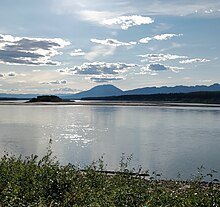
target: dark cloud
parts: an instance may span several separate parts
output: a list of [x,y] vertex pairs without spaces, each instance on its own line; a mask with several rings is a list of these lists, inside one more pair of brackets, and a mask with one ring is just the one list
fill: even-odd
[[13,51],[34,51],[40,49],[45,50],[49,50],[55,47],[59,48],[61,45],[58,44],[58,43],[50,41],[51,40],[43,40],[27,39],[25,38],[18,41],[14,41],[12,45],[6,45],[5,48],[6,50]]
[[1,35],[0,33],[0,63],[10,64],[29,65],[57,65],[58,63],[51,60],[52,57],[58,54],[59,54],[58,49],[60,49],[70,44],[70,43],[61,39],[57,38],[52,39],[40,38],[15,37],[10,35]]
[[161,64],[150,64],[149,66],[148,64],[148,69],[152,71],[158,71],[169,70],[169,67],[166,66]]
[[150,64],[146,66],[148,67],[142,67],[142,71],[149,72],[157,72],[162,71],[166,71],[170,70],[168,71],[178,72],[180,70],[185,69],[181,67],[167,66],[162,64],[158,64],[158,63],[156,64]]
[[14,72],[9,72],[7,75],[10,77],[12,77],[16,76],[16,73]]
[[[14,51],[0,50],[0,62],[11,64],[19,64],[36,65],[40,65],[43,63],[39,61],[39,59],[44,57],[43,55],[27,52],[18,51],[12,50]],[[52,62],[48,62],[45,64],[53,64]]]

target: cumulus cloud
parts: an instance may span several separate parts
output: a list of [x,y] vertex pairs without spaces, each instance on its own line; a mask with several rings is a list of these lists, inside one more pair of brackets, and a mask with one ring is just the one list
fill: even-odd
[[154,20],[152,18],[148,17],[146,17],[138,15],[132,15],[130,16],[120,16],[115,18],[105,19],[101,22],[101,24],[110,26],[113,25],[117,25],[121,27],[121,29],[126,30],[131,27],[144,24],[150,24],[154,22]]
[[194,59],[190,59],[179,61],[179,63],[184,64],[198,63],[202,63],[209,62],[211,61],[207,59],[195,58]]
[[123,74],[128,71],[128,70],[139,66],[134,64],[120,63],[121,62],[117,63],[97,62],[93,62],[91,63],[83,63],[83,64],[79,66],[75,66],[72,68],[67,68],[58,70],[58,72],[74,75],[82,75],[86,77],[86,79],[87,79],[93,82],[109,82],[117,80],[122,80],[124,79]]
[[143,62],[147,61],[152,62],[157,62],[170,60],[181,59],[189,58],[186,56],[182,56],[171,54],[147,54],[143,55],[137,55],[140,57],[145,58],[141,61]]
[[168,70],[170,69],[166,66],[161,64],[151,64],[147,66],[148,70],[153,71],[157,71]]
[[92,82],[99,83],[103,83],[115,81],[120,80],[124,80],[124,78],[122,77],[89,77],[88,79]]
[[166,40],[170,39],[174,37],[178,37],[183,35],[181,34],[159,34],[161,35],[156,35],[152,37],[146,37],[139,40],[139,43],[147,44],[148,43],[152,40],[157,40],[161,41],[162,40]]
[[208,9],[210,10],[205,10],[204,13],[209,14],[213,13],[215,11],[212,9]]
[[117,40],[113,39],[97,40],[99,39],[90,39],[91,42],[104,45],[109,46],[113,46],[117,47],[122,46],[131,46],[136,44],[137,43],[133,41],[129,42],[121,42]]
[[[158,63],[156,64],[150,64],[141,68],[142,71],[145,72],[153,72],[166,71],[170,71],[177,72],[182,69],[185,69],[181,67],[167,66],[162,64],[158,64]],[[156,75],[153,73],[152,73],[152,74]]]
[[152,40],[152,38],[148,37],[144,38],[143,38],[138,41],[141,43],[145,43],[145,44]]
[[0,34],[0,63],[8,64],[29,65],[57,65],[58,63],[59,62],[52,61],[51,58],[56,55],[60,54],[57,50],[61,49],[70,44],[70,42],[64,40],[59,38],[54,38],[50,39],[44,38],[37,38],[21,37],[17,37],[10,35],[6,35]]
[[86,52],[85,59],[86,59],[90,61],[93,61],[97,58],[104,57],[108,56],[113,55],[116,49],[117,48],[113,46],[101,45],[96,45],[98,46],[93,47],[91,51],[87,53]]
[[157,35],[153,37],[153,39],[158,40],[165,40],[170,39],[174,37],[182,36],[182,34],[159,34],[161,35]]
[[76,57],[74,56],[84,56],[85,54],[86,53],[81,50],[83,49],[76,49],[70,53],[70,56]]
[[58,85],[65,84],[68,82],[65,80],[54,80],[56,81],[42,82],[40,83],[43,84],[47,84]]
[[80,66],[74,66],[74,67],[69,69],[65,69],[65,71],[73,74],[84,75],[117,75],[125,72],[129,69],[136,66],[135,64],[117,63],[98,62],[94,62],[92,63],[84,63]]

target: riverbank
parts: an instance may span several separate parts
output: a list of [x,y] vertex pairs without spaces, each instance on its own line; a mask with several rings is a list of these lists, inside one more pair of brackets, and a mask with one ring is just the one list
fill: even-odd
[[210,104],[190,103],[185,103],[165,102],[157,101],[152,102],[146,101],[148,102],[142,101],[117,101],[77,101],[49,102],[38,102],[28,103],[25,101],[0,101],[0,105],[21,105],[25,106],[32,105],[52,105],[50,106],[59,105],[80,105],[84,106],[88,105],[101,106],[153,106],[176,107],[220,107],[220,104]]
[[105,166],[102,159],[85,168],[83,171],[72,165],[61,166],[55,159],[51,157],[50,150],[42,159],[38,160],[37,156],[33,156],[23,159],[7,155],[0,159],[1,174],[0,179],[0,206],[86,206],[103,207],[107,206],[118,207],[128,206],[141,207],[153,207],[158,206],[165,207],[203,207],[220,206],[220,185],[212,178],[213,174],[210,174],[211,182],[207,183],[202,182],[202,175],[193,181],[183,182],[184,181],[160,180],[160,175],[154,173],[151,177],[145,174],[145,177],[141,171],[136,172],[127,170],[127,163],[122,159],[120,169],[115,173],[110,175],[102,172]]

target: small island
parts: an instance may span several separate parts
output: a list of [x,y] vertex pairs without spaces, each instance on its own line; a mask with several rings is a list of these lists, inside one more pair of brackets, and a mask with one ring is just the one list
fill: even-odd
[[53,95],[43,95],[41,96],[37,96],[37,98],[34,98],[30,99],[27,103],[43,102],[63,102],[64,100],[57,96]]

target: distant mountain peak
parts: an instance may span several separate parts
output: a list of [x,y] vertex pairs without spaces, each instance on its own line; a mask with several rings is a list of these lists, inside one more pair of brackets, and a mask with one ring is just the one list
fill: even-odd
[[90,90],[99,89],[99,88],[104,89],[114,89],[122,91],[122,90],[111,84],[104,84],[102,85],[98,85],[90,89]]
[[123,95],[123,91],[115,86],[110,84],[105,84],[103,85],[98,85],[86,91],[83,91],[79,93],[72,95],[71,96],[72,99],[80,99],[84,97],[95,97],[100,96],[98,97],[112,96],[116,96]]

